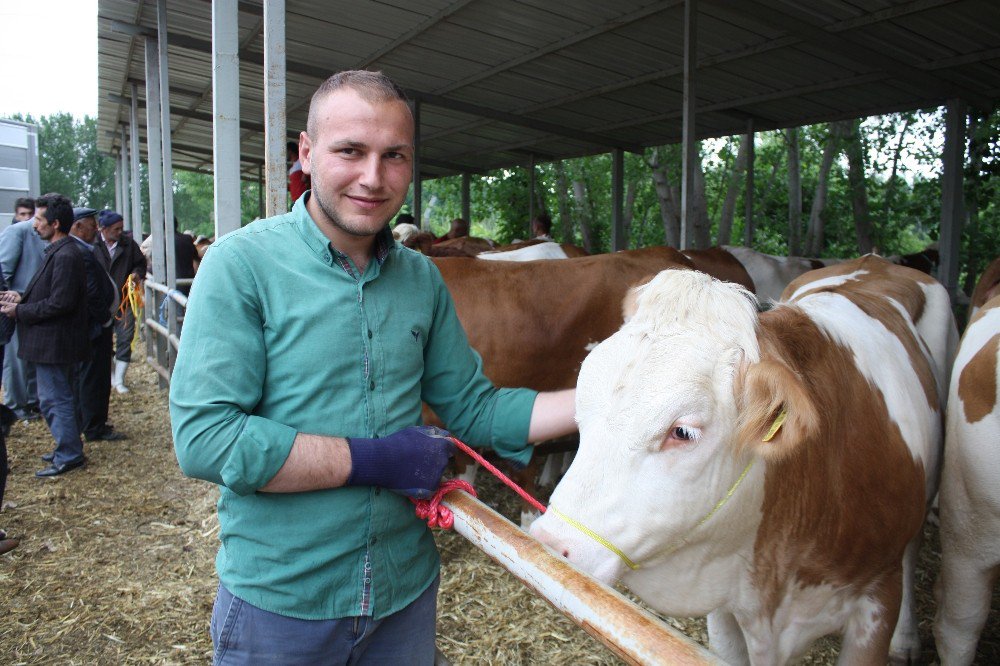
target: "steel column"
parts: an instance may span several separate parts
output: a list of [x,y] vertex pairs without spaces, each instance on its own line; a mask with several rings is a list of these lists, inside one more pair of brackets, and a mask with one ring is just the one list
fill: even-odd
[[412,213],[414,218],[414,222],[418,228],[423,229],[422,214],[422,191],[420,173],[420,110],[421,104],[419,99],[412,101],[412,110],[414,125],[413,168],[412,178],[413,192],[413,208]]
[[611,248],[613,252],[626,249],[626,240],[625,236],[623,203],[624,199],[624,151],[618,147],[611,152],[612,166],[611,192],[612,201]]
[[269,217],[287,212],[287,195],[286,76],[285,0],[269,0],[263,4],[264,30],[264,76],[265,154],[266,194],[265,216]]
[[532,221],[535,216],[535,191],[536,181],[535,158],[534,154],[531,154],[529,162],[529,208],[528,210],[529,216],[527,224],[527,239],[531,239],[533,231],[532,226]]
[[684,51],[683,80],[682,163],[680,240],[680,249],[688,249],[693,243],[694,212],[695,194],[694,189],[695,161],[700,158],[697,148],[696,119],[696,83],[697,47],[697,0],[684,0]]
[[[168,53],[168,34],[166,0],[157,0],[158,64],[160,83],[160,104],[159,108],[161,120],[163,199],[163,242],[165,262],[165,282],[170,289],[176,289],[176,255],[174,239],[175,225],[175,216],[173,206],[173,184],[171,130]],[[167,309],[167,327],[172,334],[179,335],[178,317],[179,313],[177,303],[168,298]],[[172,371],[175,351],[165,342],[162,346],[162,364]]]
[[964,200],[964,176],[963,171],[966,148],[966,125],[967,105],[962,99],[950,99],[946,104],[945,141],[942,159],[943,164],[942,183],[942,198],[939,240],[940,264],[937,278],[946,288],[953,301],[959,290],[958,282],[962,232],[965,213]]
[[461,190],[461,217],[471,224],[471,177],[469,173],[462,173]]
[[755,138],[754,123],[752,119],[747,119],[747,127],[748,143],[745,179],[744,234],[744,246],[750,248],[752,244],[754,235],[754,182],[755,160]]
[[129,132],[130,149],[129,154],[131,165],[132,196],[131,201],[131,218],[125,225],[125,229],[132,231],[136,241],[141,243],[143,239],[143,229],[141,207],[140,157],[137,101],[138,95],[136,83],[131,83],[130,88],[131,97],[130,101]]
[[[164,185],[160,106],[161,99],[157,44],[155,38],[145,37],[145,75],[146,73],[148,179],[149,193],[152,263],[155,280],[163,281],[166,273],[164,208],[163,201],[163,189]],[[166,346],[158,336],[148,335],[147,340],[147,355],[155,359],[161,366],[166,367]],[[146,300],[147,312],[159,312],[159,301],[155,295],[152,300]],[[166,387],[166,381],[161,377],[159,383],[161,389]]]
[[237,0],[212,0],[213,134],[214,207],[216,238],[241,227],[240,198],[240,158],[238,4]]
[[123,216],[123,227],[126,229],[132,229],[130,208],[132,187],[137,185],[130,177],[130,153],[127,134],[124,123],[120,129],[120,139],[121,147],[120,156],[122,195],[117,211]]

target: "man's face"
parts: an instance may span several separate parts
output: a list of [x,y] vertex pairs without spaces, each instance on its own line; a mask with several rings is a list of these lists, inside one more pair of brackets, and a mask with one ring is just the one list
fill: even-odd
[[372,236],[382,229],[400,209],[407,193],[412,174],[413,144],[413,121],[407,105],[401,100],[372,104],[366,101],[352,88],[340,88],[319,101],[315,137],[302,132],[300,155],[303,172],[311,177],[312,194],[308,203],[309,210],[321,229],[330,230],[336,235],[343,233],[353,236]]
[[96,236],[97,228],[96,218],[92,217],[86,217],[75,222],[71,230],[71,234],[88,243],[93,243]]
[[55,233],[58,223],[57,221],[51,223],[45,218],[44,214],[39,216],[36,208],[36,215],[33,222],[33,227],[42,239],[46,241],[50,241]]
[[21,206],[16,207],[13,221],[16,222],[25,221],[30,219],[33,217],[34,213],[33,209],[27,207]]
[[111,225],[102,228],[101,232],[103,239],[107,242],[114,243],[119,241],[123,230],[123,221],[118,221]]

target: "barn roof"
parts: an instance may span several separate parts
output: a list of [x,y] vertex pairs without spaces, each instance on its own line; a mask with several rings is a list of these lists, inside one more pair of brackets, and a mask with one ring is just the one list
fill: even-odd
[[[287,126],[290,138],[304,128],[310,95],[322,80],[335,71],[352,68],[382,69],[421,102],[421,171],[426,178],[606,152],[616,147],[630,150],[680,141],[683,97],[684,0],[575,0],[566,3],[543,0],[286,0]],[[702,0],[697,3],[697,135],[703,138],[745,133],[750,119],[756,131],[935,106],[957,97],[983,107],[1000,97],[1000,3],[992,0]],[[173,168],[208,170],[212,168],[211,0],[167,0]],[[137,83],[141,142],[145,147],[145,104],[143,30],[156,34],[155,0],[99,0],[99,149],[117,153],[122,125],[128,123],[131,83]],[[241,159],[243,176],[256,179],[264,153],[263,0],[239,1]]]

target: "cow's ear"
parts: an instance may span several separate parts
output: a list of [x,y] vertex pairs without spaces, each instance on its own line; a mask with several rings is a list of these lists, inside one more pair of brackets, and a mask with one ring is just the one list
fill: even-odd
[[818,433],[819,419],[817,408],[802,380],[787,366],[779,361],[766,359],[757,363],[744,365],[741,369],[737,381],[737,401],[739,412],[736,435],[736,445],[738,449],[749,450],[757,455],[772,460],[781,459],[793,453],[800,444]]

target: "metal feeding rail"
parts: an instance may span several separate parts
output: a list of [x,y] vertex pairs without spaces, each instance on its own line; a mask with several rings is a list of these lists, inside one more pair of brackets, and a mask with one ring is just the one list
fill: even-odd
[[[181,318],[178,311],[186,310],[187,298],[183,293],[148,278],[145,282],[145,315],[144,323],[146,330],[147,350],[146,361],[159,373],[161,388],[169,385],[170,378],[180,341]],[[190,286],[192,279],[176,279],[177,287]]]
[[723,664],[715,655],[627,599],[621,594],[581,572],[563,559],[553,555],[540,543],[494,511],[466,493],[456,490],[446,494],[443,504],[454,513],[454,529],[519,579],[523,583],[629,664]]

